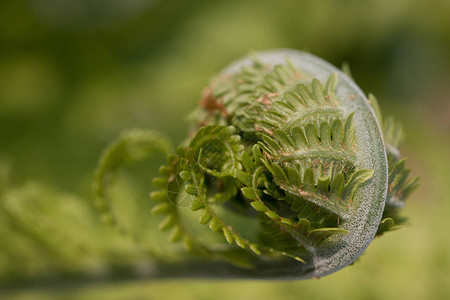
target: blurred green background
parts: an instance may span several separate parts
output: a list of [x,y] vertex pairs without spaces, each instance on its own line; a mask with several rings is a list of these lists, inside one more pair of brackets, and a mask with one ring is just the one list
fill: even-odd
[[[281,299],[450,299],[450,2],[442,0],[380,1],[255,1],[70,0],[2,0],[0,7],[0,299]],[[146,272],[145,263],[148,259],[141,249],[102,225],[94,214],[91,184],[97,160],[103,148],[123,130],[136,127],[159,129],[179,143],[186,135],[187,113],[195,107],[209,78],[232,61],[252,51],[272,48],[292,48],[312,52],[339,67],[345,61],[350,64],[354,78],[363,90],[377,95],[384,114],[393,115],[404,124],[407,136],[402,150],[414,175],[421,174],[421,187],[408,201],[404,214],[409,216],[409,225],[374,241],[357,264],[320,280],[303,281],[195,280],[156,280],[132,279],[131,274]],[[127,226],[139,231],[143,240],[168,247],[164,235],[153,232],[154,221],[148,212],[149,179],[157,170],[156,164],[147,163],[124,170],[117,183],[115,204]],[[67,279],[64,284],[57,284],[58,277]]]

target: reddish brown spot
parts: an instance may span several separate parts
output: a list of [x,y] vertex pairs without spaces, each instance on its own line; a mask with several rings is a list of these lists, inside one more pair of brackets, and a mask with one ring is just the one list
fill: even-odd
[[269,93],[264,95],[264,96],[257,99],[255,101],[262,103],[264,106],[265,104],[266,109],[270,110],[270,106],[272,103],[270,97],[275,97],[279,95],[279,93],[277,92],[273,93]]
[[199,103],[208,113],[213,114],[217,112],[220,112],[224,117],[228,117],[229,115],[220,99],[217,99],[213,93],[213,86],[208,86],[203,92],[202,98]]
[[265,104],[266,109],[270,109],[271,102],[269,98],[268,99],[267,95],[264,95],[264,97],[261,97],[255,100],[257,102],[259,102],[263,104],[264,106]]

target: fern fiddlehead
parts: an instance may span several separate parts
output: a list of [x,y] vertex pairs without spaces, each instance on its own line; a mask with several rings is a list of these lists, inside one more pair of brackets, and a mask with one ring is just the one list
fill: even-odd
[[[145,143],[132,143],[137,152],[140,144],[144,150],[168,152],[167,165],[160,167],[161,177],[154,178],[153,183],[158,190],[150,195],[155,204],[151,213],[163,217],[158,229],[171,231],[169,238],[171,242],[183,241],[185,248],[191,255],[185,259],[197,267],[204,276],[240,276],[282,278],[307,278],[324,276],[347,266],[358,258],[375,236],[396,228],[405,220],[398,215],[405,199],[417,185],[417,178],[408,180],[409,171],[401,157],[399,149],[403,134],[401,127],[391,119],[383,120],[375,97],[371,95],[367,98],[349,77],[322,60],[309,54],[291,50],[278,50],[260,53],[255,58],[245,58],[234,63],[217,76],[205,90],[199,106],[192,114],[193,123],[189,139],[173,153],[164,138],[149,135]],[[96,178],[96,192],[100,201],[98,206],[110,222],[112,213],[105,200],[106,178],[122,161],[117,153],[131,154],[123,141],[134,139],[124,135],[104,153]],[[198,216],[199,223],[223,237],[216,243],[204,242],[203,234],[194,233],[192,224],[186,220],[187,209]],[[189,197],[189,209],[180,206],[179,199],[183,195]],[[171,266],[176,274],[177,264]],[[219,267],[205,267],[217,263]]]

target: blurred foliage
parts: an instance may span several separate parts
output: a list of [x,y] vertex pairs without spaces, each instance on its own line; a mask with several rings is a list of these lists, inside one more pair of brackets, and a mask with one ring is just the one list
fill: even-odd
[[[155,299],[161,298],[210,299],[212,294],[235,299],[262,298],[293,298],[379,299],[383,298],[416,299],[450,299],[450,271],[450,196],[448,155],[450,151],[450,2],[441,0],[419,1],[343,1],[260,1],[103,0],[99,1],[19,0],[0,1],[0,237],[0,298],[11,299]],[[136,127],[159,129],[180,142],[186,133],[186,113],[196,106],[209,77],[233,60],[255,50],[282,47],[299,49],[311,52],[338,66],[347,61],[356,80],[363,90],[376,94],[384,114],[392,114],[404,124],[407,135],[403,150],[414,175],[420,174],[422,186],[407,204],[405,215],[410,216],[410,225],[372,244],[364,258],[354,266],[318,281],[299,282],[205,281],[98,281],[97,278],[125,278],[132,273],[145,274],[150,265],[143,250],[101,225],[93,209],[91,183],[96,162],[106,144],[124,129]],[[146,163],[123,171],[117,181],[116,201],[124,220],[139,230],[145,241],[157,241],[164,247],[165,237],[153,232],[147,199],[151,175],[156,173],[156,163]],[[89,285],[51,285],[58,277],[75,278],[81,274],[93,282]]]

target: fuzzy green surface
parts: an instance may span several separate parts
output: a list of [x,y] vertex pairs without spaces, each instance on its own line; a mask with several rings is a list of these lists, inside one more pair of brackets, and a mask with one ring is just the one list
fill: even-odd
[[[379,223],[384,206],[384,201],[387,190],[387,162],[380,130],[375,115],[363,93],[350,78],[328,63],[319,58],[307,53],[288,49],[278,49],[253,54],[263,63],[267,63],[271,68],[279,64],[286,64],[287,57],[302,72],[323,82],[334,72],[338,72],[338,81],[336,91],[336,98],[345,115],[355,112],[355,122],[354,126],[356,150],[356,168],[361,169],[371,169],[375,172],[372,179],[357,193],[354,200],[355,206],[351,212],[352,215],[348,223],[343,224],[343,228],[350,232],[345,235],[332,236],[329,241],[311,249],[313,261],[307,261],[306,265],[298,265],[298,271],[288,271],[291,276],[300,278],[317,277],[327,275],[348,265],[358,258],[374,237]],[[249,66],[253,63],[251,58],[244,58],[233,63],[223,71],[224,76],[237,72],[244,66]],[[295,270],[297,267],[291,267]]]

